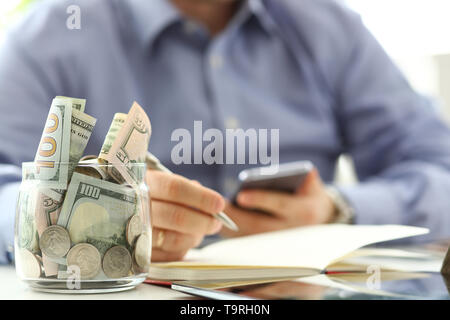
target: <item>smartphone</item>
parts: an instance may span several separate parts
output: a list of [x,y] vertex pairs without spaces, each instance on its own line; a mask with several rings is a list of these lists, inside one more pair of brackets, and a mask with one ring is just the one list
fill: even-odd
[[263,167],[248,169],[241,171],[238,176],[240,184],[237,191],[232,199],[234,205],[238,206],[236,199],[238,193],[243,190],[254,189],[260,189],[277,191],[289,193],[294,193],[303,183],[307,175],[313,170],[314,166],[310,161],[298,161],[289,163],[281,164],[277,166]]

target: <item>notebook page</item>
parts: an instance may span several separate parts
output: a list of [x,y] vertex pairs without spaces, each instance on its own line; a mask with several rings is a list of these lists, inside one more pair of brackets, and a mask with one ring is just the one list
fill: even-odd
[[428,229],[415,227],[392,225],[371,226],[359,225],[331,224],[291,229],[225,240],[210,245],[202,249],[190,251],[186,257],[185,261],[220,265],[264,266],[304,267],[306,268],[323,269],[332,262],[363,246],[379,242],[424,234],[428,233]]

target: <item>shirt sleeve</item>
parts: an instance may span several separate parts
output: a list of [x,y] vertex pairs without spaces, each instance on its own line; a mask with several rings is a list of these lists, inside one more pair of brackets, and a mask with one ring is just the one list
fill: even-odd
[[11,262],[11,255],[13,251],[14,243],[14,231],[15,209],[17,201],[21,175],[21,169],[13,165],[0,165],[0,202],[2,205],[2,211],[0,215],[0,264]]
[[[33,50],[46,50],[38,46],[25,45],[22,41],[29,36],[29,30],[21,27],[12,31],[0,45],[0,164],[0,201],[2,210],[0,212],[0,263],[8,262],[8,253],[13,245],[15,209],[21,174],[21,162],[32,161],[40,139],[50,103],[56,88],[52,84],[55,78],[52,74],[53,66],[47,61],[39,60]],[[40,37],[33,36],[33,40]]]
[[[0,189],[0,203],[2,203],[2,210],[3,214],[0,215],[0,264],[4,264],[12,262],[12,256],[14,245],[14,228],[15,216],[14,214],[18,196],[20,182],[16,182],[14,183],[10,183],[4,184]],[[2,173],[3,176],[6,173]]]
[[338,79],[337,99],[339,103],[337,116],[346,150],[353,158],[360,183],[355,186],[339,187],[340,191],[355,209],[355,222],[361,224],[378,224],[393,223],[422,226],[430,229],[429,238],[444,238],[450,235],[450,131],[448,127],[440,118],[436,109],[430,101],[413,90],[405,78],[375,39],[364,26],[359,18],[353,17],[348,20],[353,31],[350,51],[345,68]]

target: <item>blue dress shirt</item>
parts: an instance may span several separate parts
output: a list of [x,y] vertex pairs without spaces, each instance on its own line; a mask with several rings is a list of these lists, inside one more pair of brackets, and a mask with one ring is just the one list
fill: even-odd
[[[12,245],[14,212],[21,162],[33,160],[52,98],[61,95],[87,98],[86,112],[99,119],[85,153],[97,155],[115,112],[127,112],[135,99],[144,107],[152,120],[153,133],[149,147],[172,171],[194,178],[228,196],[235,190],[237,173],[248,165],[176,165],[171,162],[171,151],[176,143],[170,140],[174,129],[183,128],[193,131],[194,120],[202,120],[204,130],[214,127],[224,131],[226,127],[280,129],[280,162],[310,159],[319,170],[323,180],[331,184],[337,158],[345,152],[353,156],[360,184],[339,189],[355,209],[355,222],[362,224],[397,223],[429,227],[433,238],[450,237],[450,130],[440,119],[429,101],[415,92],[355,13],[330,0],[246,0],[225,30],[212,39],[205,28],[184,17],[166,0],[60,0],[40,2],[24,20],[10,31],[0,50],[0,202],[3,209],[0,213],[0,262],[6,262],[6,249]],[[73,3],[81,8],[81,29],[68,29],[65,24],[69,16],[66,10]]]

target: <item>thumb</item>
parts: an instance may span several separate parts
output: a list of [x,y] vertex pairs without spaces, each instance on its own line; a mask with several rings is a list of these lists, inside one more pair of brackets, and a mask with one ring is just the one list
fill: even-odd
[[318,171],[315,167],[311,172],[309,172],[301,186],[297,189],[296,194],[301,195],[308,195],[320,192],[323,187],[323,185]]

